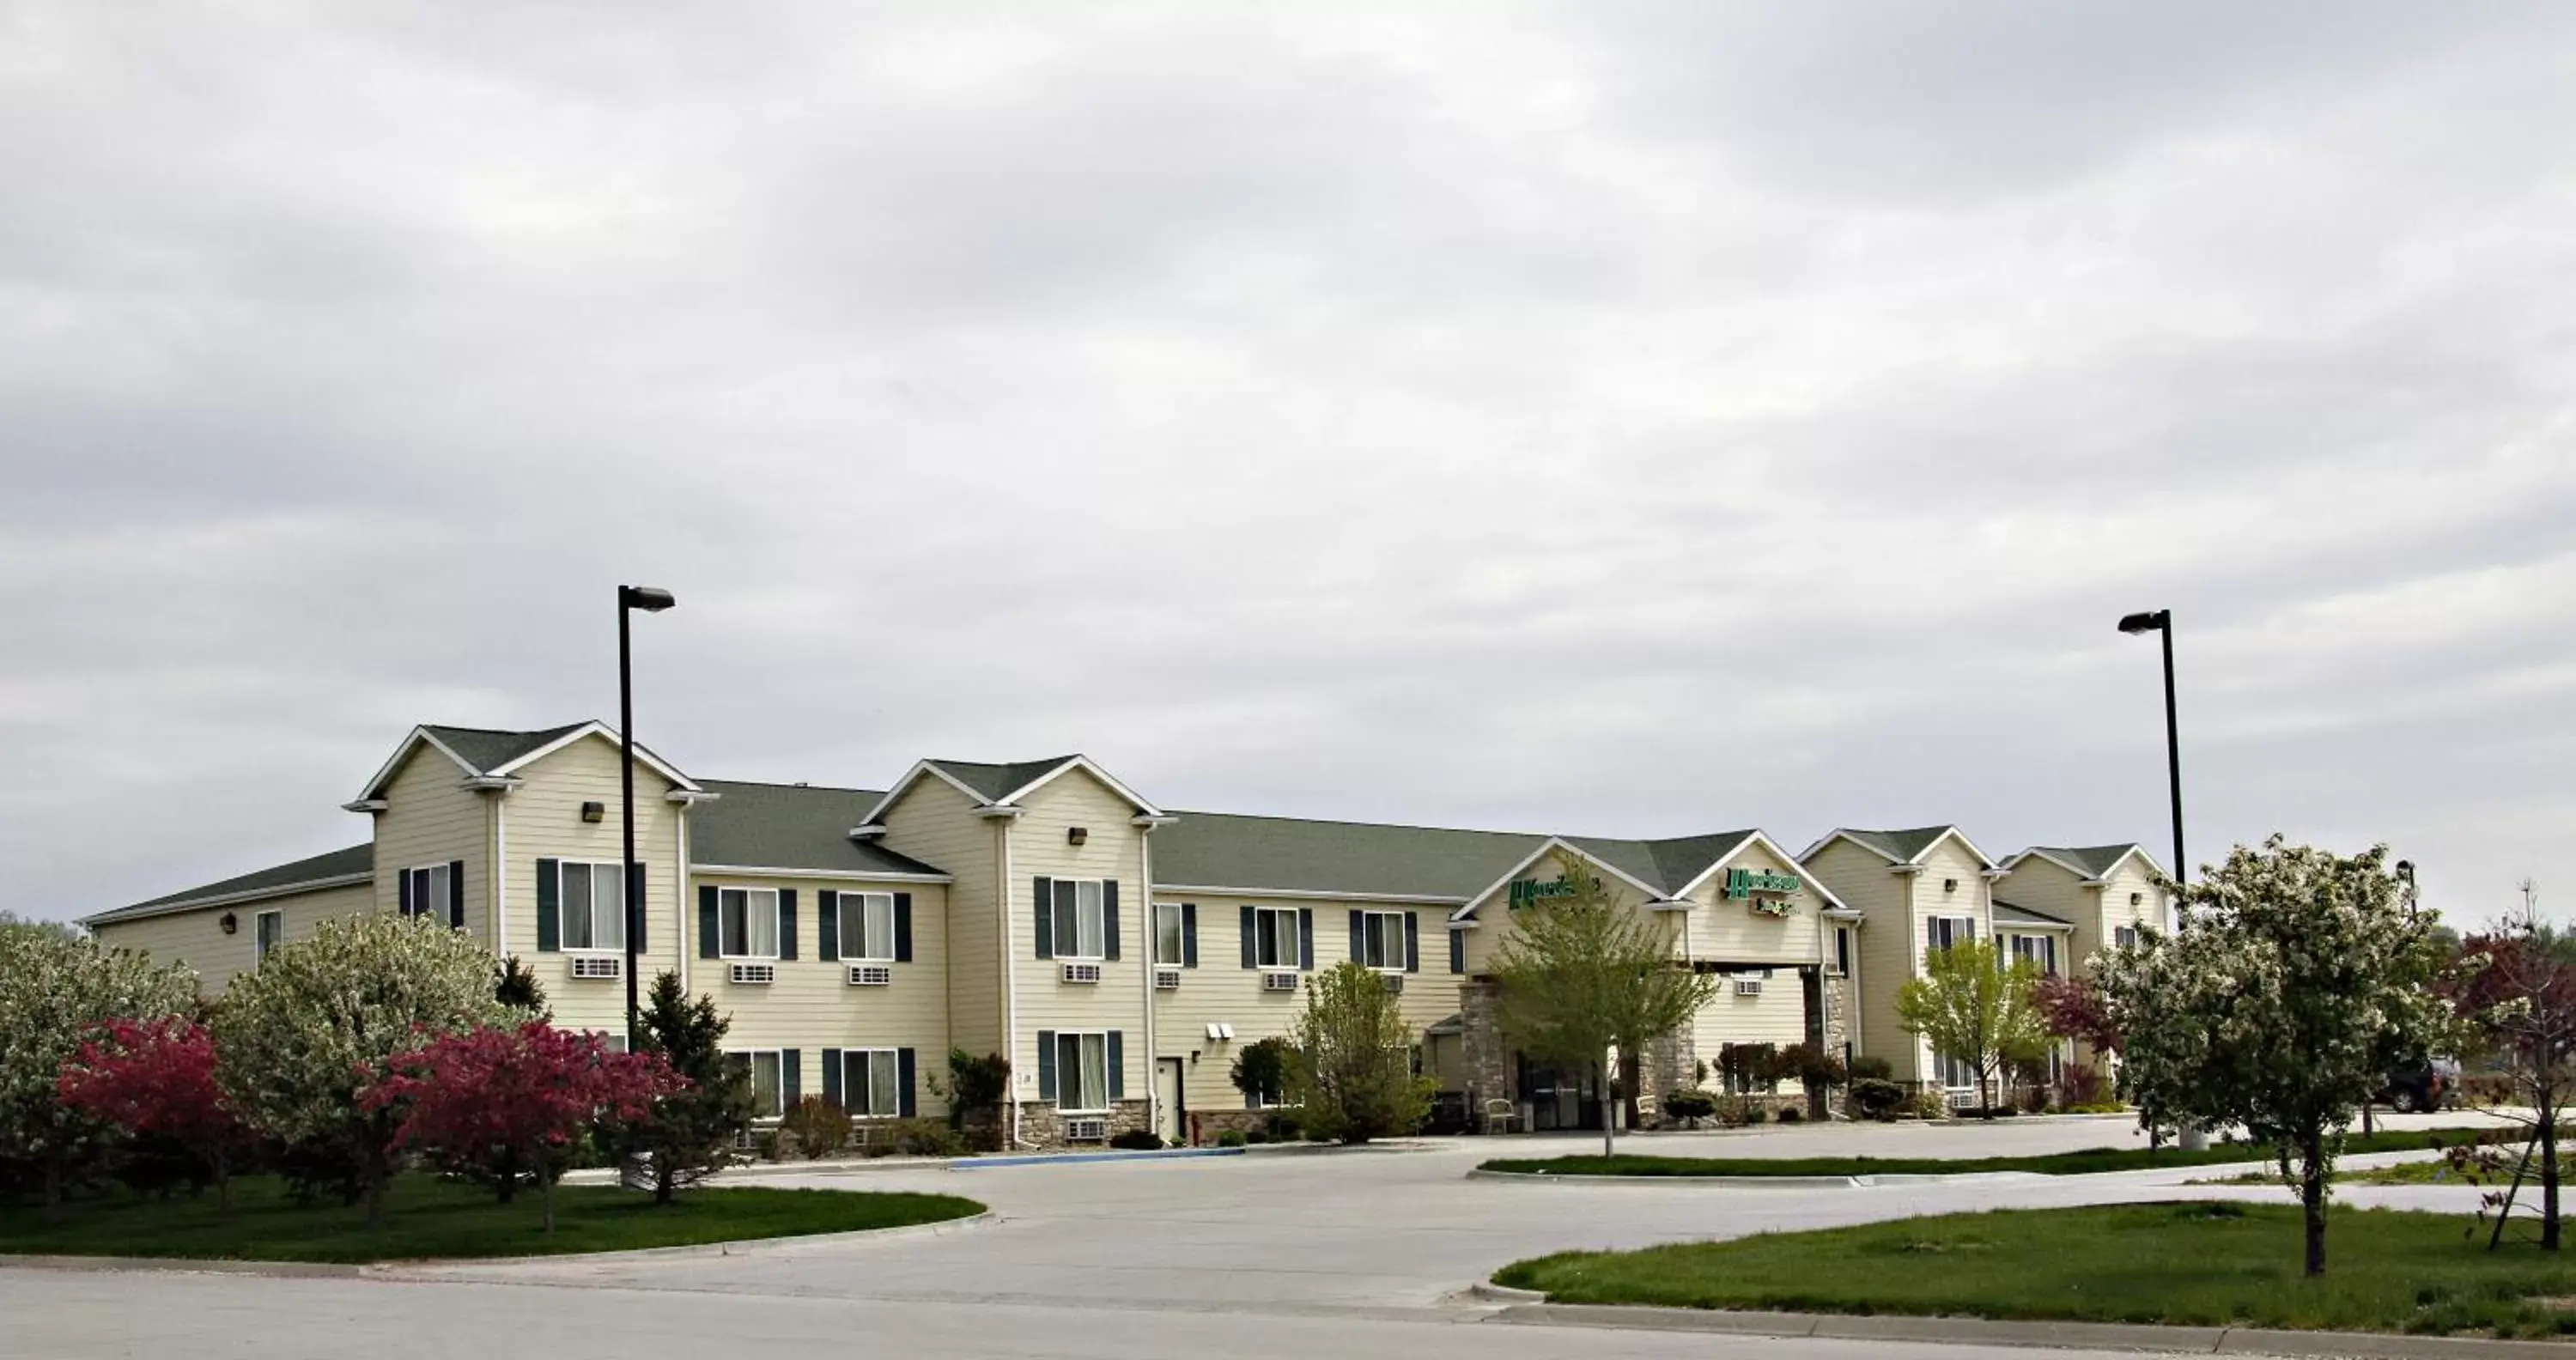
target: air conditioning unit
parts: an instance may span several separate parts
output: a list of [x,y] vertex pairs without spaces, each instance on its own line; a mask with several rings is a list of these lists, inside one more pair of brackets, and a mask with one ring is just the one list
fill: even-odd
[[1064,1126],[1066,1140],[1073,1142],[1101,1142],[1106,1140],[1106,1120],[1098,1118],[1068,1119]]
[[890,986],[892,979],[892,968],[883,964],[851,964],[847,970],[847,984],[851,986],[872,986],[877,987]]
[[730,965],[728,976],[732,983],[742,985],[769,985],[775,982],[776,970],[774,963],[735,962]]
[[1741,997],[1758,997],[1763,994],[1764,979],[1758,976],[1737,976],[1733,983],[1734,995]]
[[617,955],[576,955],[570,959],[570,977],[575,980],[616,980],[623,974],[623,958]]
[[1182,974],[1180,968],[1161,967],[1156,969],[1154,983],[1157,990],[1174,991],[1180,989]]
[[1102,966],[1097,963],[1080,963],[1068,962],[1061,965],[1061,980],[1067,983],[1098,984],[1102,977]]
[[1405,985],[1405,976],[1400,973],[1380,973],[1380,978],[1387,993],[1391,995],[1402,995]]
[[1262,984],[1263,990],[1267,992],[1294,992],[1298,990],[1300,976],[1294,972],[1264,972]]

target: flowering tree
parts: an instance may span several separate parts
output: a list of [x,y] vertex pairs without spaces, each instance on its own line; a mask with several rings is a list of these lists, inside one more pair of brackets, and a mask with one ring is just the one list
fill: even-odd
[[2115,1055],[2121,1050],[2121,1037],[2113,1023],[2108,1003],[2097,981],[2088,975],[2050,974],[2039,979],[2033,990],[2033,1001],[2039,1012],[2044,1029],[2050,1036],[2078,1041],[2094,1053]]
[[358,1094],[386,1074],[391,1059],[443,1034],[525,1018],[496,1001],[488,947],[430,918],[367,914],[326,920],[308,937],[273,950],[256,970],[234,978],[212,1023],[217,1056],[217,1080],[235,1107],[259,1129],[345,1168],[373,1223],[381,1220],[385,1189],[393,1173],[397,1110],[362,1107]]
[[[2558,1126],[2576,1095],[2576,938],[2540,917],[2529,900],[2520,914],[2507,917],[2491,932],[2468,939],[2461,948],[2463,967],[2453,989],[2457,1006],[2476,1034],[2494,1049],[2529,1115],[2538,1146],[2542,1210],[2540,1246],[2554,1252],[2562,1247],[2559,1217],[2562,1177]],[[2498,1109],[2509,1118],[2525,1118],[2512,1110]]]
[[1924,975],[1906,980],[1898,992],[1897,1009],[1901,1028],[1928,1040],[1935,1053],[1967,1064],[1974,1070],[1984,1117],[1994,1117],[1993,1077],[2006,1062],[2037,1056],[2045,1051],[2046,1032],[2033,997],[2040,974],[2031,959],[2008,957],[1998,942],[1969,940],[1927,952]]
[[166,1136],[204,1164],[216,1188],[220,1212],[230,1212],[229,1169],[251,1138],[215,1082],[216,1056],[211,1034],[187,1016],[171,1016],[155,1021],[112,1020],[64,1065],[57,1083],[58,1097],[67,1105],[131,1134]]
[[683,1082],[659,1056],[613,1052],[602,1035],[557,1029],[539,1020],[512,1029],[486,1028],[440,1036],[423,1048],[393,1059],[391,1072],[358,1094],[361,1110],[400,1113],[395,1144],[428,1153],[447,1169],[495,1184],[505,1202],[522,1180],[539,1188],[546,1232],[555,1231],[553,1191],[581,1136],[601,1119],[634,1120],[646,1115],[656,1098],[681,1090]]
[[114,1128],[86,1109],[63,1101],[58,1087],[65,1062],[78,1055],[83,1040],[99,1025],[121,1018],[157,1018],[185,1010],[198,999],[194,975],[182,966],[154,964],[135,952],[100,948],[92,939],[38,923],[0,922],[0,1158],[29,1162],[41,1169],[46,1216],[59,1220],[73,1171],[102,1151]]
[[2145,932],[2139,944],[2103,955],[2099,975],[2113,1027],[2125,1040],[2120,1084],[2136,1103],[2165,1115],[2213,1125],[2241,1125],[2253,1141],[2274,1147],[2282,1176],[2301,1198],[2306,1232],[2305,1273],[2323,1274],[2326,1191],[2345,1130],[2394,1068],[2441,1046],[2451,1031],[2450,1006],[2435,991],[2450,961],[2429,920],[2407,906],[2381,846],[2349,859],[2275,837],[2256,850],[2240,846],[2200,883],[2180,889],[2184,926],[2175,936]]

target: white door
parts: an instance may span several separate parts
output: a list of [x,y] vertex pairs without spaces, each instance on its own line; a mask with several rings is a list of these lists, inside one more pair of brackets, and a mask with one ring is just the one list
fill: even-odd
[[1167,1145],[1179,1145],[1184,1142],[1185,1114],[1183,1103],[1183,1058],[1162,1058],[1157,1060],[1155,1079],[1158,1132]]

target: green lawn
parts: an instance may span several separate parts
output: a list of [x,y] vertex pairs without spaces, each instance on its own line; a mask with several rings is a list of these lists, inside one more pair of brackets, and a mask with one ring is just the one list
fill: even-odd
[[557,1189],[557,1232],[544,1234],[539,1203],[530,1194],[509,1205],[498,1204],[487,1192],[411,1175],[393,1184],[385,1223],[369,1228],[362,1211],[332,1202],[307,1207],[292,1204],[276,1177],[247,1178],[234,1186],[235,1206],[229,1219],[218,1215],[212,1195],[156,1200],[126,1195],[75,1200],[63,1225],[47,1224],[33,1205],[0,1203],[0,1253],[212,1258],[345,1263],[411,1259],[556,1254],[681,1245],[900,1226],[956,1219],[984,1211],[981,1204],[954,1196],[741,1187],[686,1191],[670,1206],[606,1186],[567,1186]]
[[1621,1253],[1569,1253],[1511,1265],[1494,1277],[1502,1284],[1545,1291],[1554,1302],[2320,1329],[2545,1336],[2576,1332],[2576,1259],[2550,1259],[2528,1245],[2491,1254],[2465,1234],[2469,1216],[2338,1208],[2328,1218],[2328,1274],[2314,1281],[2301,1277],[2302,1239],[2297,1207],[2213,1202],[1961,1214]]
[[[1854,1157],[1767,1158],[1694,1158],[1625,1154],[1613,1156],[1579,1155],[1542,1159],[1498,1159],[1481,1164],[1484,1170],[1547,1175],[1762,1177],[1794,1177],[2017,1172],[2063,1175],[2155,1168],[2173,1168],[2270,1160],[2270,1149],[2251,1145],[2215,1145],[2204,1150],[2095,1148],[2056,1154],[1953,1159]],[[2423,1150],[2468,1141],[2482,1131],[2473,1129],[2443,1129],[2384,1133],[2348,1138],[2345,1151],[2352,1153]]]

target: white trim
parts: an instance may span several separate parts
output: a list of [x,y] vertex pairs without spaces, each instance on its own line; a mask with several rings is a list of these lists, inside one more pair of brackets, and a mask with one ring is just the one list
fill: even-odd
[[1051,1056],[1056,1060],[1058,1088],[1054,1103],[1061,1117],[1104,1117],[1113,1112],[1115,1101],[1122,1098],[1111,1094],[1110,1088],[1123,1085],[1123,1071],[1112,1075],[1109,1059],[1107,1039],[1112,1030],[1103,1029],[1059,1029],[1052,1032],[1059,1047],[1066,1038],[1082,1039],[1095,1036],[1101,1040],[1104,1074],[1103,1089],[1099,1094],[1103,1103],[1095,1107],[1070,1107],[1063,1102],[1066,1074],[1060,1053]]
[[378,795],[381,789],[408,757],[415,747],[425,743],[449,759],[465,774],[470,776],[483,773],[429,733],[426,725],[415,725],[392,755],[364,785],[358,799],[344,807],[355,811],[357,804],[384,802]]
[[686,807],[702,802],[719,801],[722,797],[721,793],[702,789],[686,788],[676,788],[666,792],[663,796],[664,801]]
[[[1305,934],[1305,909],[1296,907],[1280,907],[1243,903],[1237,909],[1248,908],[1255,912],[1253,972],[1308,972],[1303,962],[1308,951]],[[1260,917],[1265,914],[1283,916],[1289,920],[1296,943],[1287,960],[1268,963],[1260,961],[1263,945],[1277,943],[1264,928]]]
[[[1050,962],[1103,963],[1110,961],[1105,953],[1108,938],[1106,885],[1113,880],[1107,877],[1076,878],[1050,876],[1048,907]],[[1100,904],[1101,924],[1100,948],[1092,953],[1067,952],[1056,922],[1057,902],[1054,895],[1057,888],[1067,884],[1075,885],[1073,908],[1077,945],[1081,918],[1079,886],[1086,883],[1099,887],[1094,899]]]
[[381,798],[362,798],[341,804],[342,810],[357,813],[380,813],[388,810],[390,802]]
[[1019,807],[993,805],[976,808],[973,814],[983,819],[1002,821],[1014,821],[1025,814],[1026,809]]
[[460,787],[475,792],[496,791],[506,794],[522,785],[523,781],[515,777],[503,776],[470,776],[460,782]]
[[[1803,870],[1805,866],[1800,858],[1791,856],[1786,849],[1760,829],[1756,829],[1673,895],[1677,898],[1687,897],[1732,863],[1748,847],[1758,843],[1782,861]],[[1827,905],[1824,910],[1849,910],[1848,906],[1813,874],[1801,872],[1798,876],[1807,888],[1814,891]]]
[[916,761],[862,818],[862,825],[879,824],[882,815],[925,773],[934,775],[966,797],[978,809],[987,806],[991,800],[945,771],[928,758]]
[[219,906],[238,905],[270,898],[292,896],[334,888],[373,884],[375,871],[371,870],[276,886],[156,904],[148,908],[134,907],[119,908],[81,919],[79,924],[92,928]]
[[[761,1054],[770,1054],[778,1057],[778,1075],[777,1088],[779,1096],[780,1114],[756,1113],[752,1116],[754,1122],[769,1122],[779,1120],[790,1106],[785,1083],[784,1046],[770,1047],[720,1048],[720,1054],[727,1057],[739,1055],[752,1059]],[[756,1069],[748,1072],[754,1092],[756,1092]]]
[[1130,825],[1149,830],[1154,827],[1176,823],[1181,819],[1176,815],[1167,813],[1141,814],[1130,819]]
[[[897,962],[900,948],[895,925],[895,894],[890,891],[838,891],[834,895],[836,963],[891,965]],[[865,909],[869,897],[883,898],[888,925],[887,950],[882,956],[866,952]],[[847,928],[850,923],[845,914],[852,898],[857,898],[861,907],[857,953],[850,948],[851,935]]]
[[[718,958],[720,962],[782,962],[776,948],[783,924],[784,908],[779,889],[740,884],[710,884],[718,891]],[[772,952],[767,955],[748,953],[729,953],[724,950],[722,895],[730,890],[746,894],[746,923],[744,945],[749,946],[750,920],[749,893],[766,893],[770,896],[773,913]]]
[[[621,734],[601,721],[591,720],[549,743],[517,757],[484,773],[495,776],[507,775],[591,735],[597,735],[623,751],[625,744]],[[684,791],[703,792],[695,782],[639,744],[634,747],[635,757]]]
[[254,968],[264,964],[267,948],[260,943],[260,922],[273,916],[279,921],[277,946],[282,948],[286,942],[286,928],[283,908],[270,908],[255,912],[253,926]]
[[672,891],[675,913],[671,938],[676,964],[675,973],[685,993],[690,985],[691,960],[697,952],[693,944],[694,884],[689,866],[689,815],[694,804],[684,804],[674,820],[675,880]]
[[1560,848],[1569,851],[1643,893],[1650,901],[1664,898],[1662,891],[1631,876],[1561,837],[1551,835],[1536,850],[1515,865],[1498,880],[1470,898],[1467,904],[1453,914],[1454,919],[1471,919],[1480,905],[1553,850]]
[[[900,1119],[906,1092],[902,1089],[901,1078],[900,1046],[892,1047],[852,1047],[839,1049],[841,1071],[834,1074],[844,1110],[854,1119]],[[848,1069],[849,1060],[855,1056],[868,1057],[872,1068],[875,1056],[880,1054],[896,1068],[896,1108],[889,1111],[861,1111],[855,1108],[850,1098],[852,1090]],[[872,1098],[874,1093],[872,1082],[867,1088]]]
[[1086,756],[1077,753],[1023,786],[992,802],[999,804],[1018,804],[1024,796],[1034,792],[1073,769],[1080,769],[1090,774],[1148,817],[1160,817],[1164,815],[1157,807],[1109,774]]
[[1802,865],[1836,840],[1846,840],[1900,869],[1911,867],[1919,870],[1925,857],[1946,840],[1956,838],[1973,854],[1985,869],[1991,871],[1998,867],[1995,861],[1979,848],[1955,825],[1944,825],[1936,836],[1910,858],[1902,860],[1854,836],[1851,828],[1836,828],[1797,857]]
[[2070,863],[2051,852],[2051,848],[2034,846],[2018,852],[2003,862],[2007,872],[2025,859],[2036,856],[2078,878],[2082,886],[2101,888],[2133,857],[2145,860],[2150,871],[2157,877],[2169,876],[2142,846],[2132,842],[2121,855],[2097,877],[2083,867]]
[[871,823],[850,828],[846,834],[850,839],[861,840],[881,838],[888,833],[888,827],[879,823]]
[[947,884],[955,882],[952,875],[941,873],[921,873],[808,869],[742,865],[696,864],[690,866],[690,874],[720,874],[755,875],[804,880],[844,881],[858,883],[882,881],[893,882]]
[[2069,923],[2053,922],[2037,923],[2033,922],[2007,921],[1998,916],[1991,921],[1993,931],[1996,935],[2036,933],[2071,933],[2075,927]]
[[1456,907],[1464,905],[1473,899],[1445,896],[1378,893],[1359,891],[1283,889],[1229,886],[1156,884],[1152,890],[1158,893],[1179,893],[1243,897],[1272,897],[1296,900],[1379,902]]
[[[619,883],[619,910],[617,914],[621,927],[619,943],[613,945],[589,945],[577,947],[563,941],[568,932],[568,915],[570,904],[563,890],[564,872],[568,866],[581,865],[593,875],[598,867],[621,867],[615,860],[564,857],[556,859],[558,915],[558,952],[569,954],[582,953],[616,953],[623,956],[626,913],[623,909],[629,890],[622,868]],[[590,899],[584,908],[591,937],[596,940],[598,919],[595,877]]]

